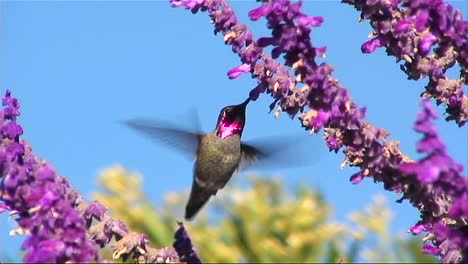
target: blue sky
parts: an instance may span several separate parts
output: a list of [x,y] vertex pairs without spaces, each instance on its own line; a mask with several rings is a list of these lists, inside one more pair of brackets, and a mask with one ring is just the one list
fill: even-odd
[[[171,8],[166,1],[1,1],[0,90],[10,89],[21,102],[21,123],[26,131],[23,138],[29,141],[37,155],[47,160],[86,197],[97,190],[96,177],[101,169],[116,164],[141,172],[145,177],[145,191],[155,203],[159,203],[167,192],[189,188],[192,180],[192,163],[177,153],[160,145],[150,143],[147,139],[123,126],[118,122],[133,117],[156,117],[184,124],[188,121],[176,117],[194,105],[198,110],[203,131],[211,131],[214,127],[218,112],[223,106],[242,102],[256,82],[247,75],[235,80],[227,79],[226,72],[239,64],[239,60],[223,42],[222,37],[213,35],[213,28],[206,13],[194,15],[182,9]],[[359,15],[352,7],[335,1],[306,1],[304,5],[308,15],[322,15],[325,19],[324,25],[313,31],[312,39],[317,46],[328,46],[326,61],[335,67],[335,75],[351,92],[353,98],[361,106],[367,106],[367,120],[391,132],[391,139],[399,140],[404,153],[416,158],[415,144],[419,137],[411,128],[419,108],[420,94],[427,81],[408,81],[400,70],[393,57],[387,57],[382,49],[370,55],[361,55],[360,46],[371,32],[368,23],[358,23]],[[268,114],[268,107],[272,100],[268,95],[262,95],[259,100],[248,105],[247,124],[243,137],[249,139],[281,134],[296,134],[302,132],[304,145],[312,157],[320,156],[320,162],[299,168],[269,171],[267,175],[281,175],[285,183],[291,186],[303,179],[320,188],[335,207],[335,216],[343,221],[350,212],[363,208],[377,193],[385,193],[394,211],[393,231],[403,232],[418,219],[418,213],[406,202],[399,204],[392,203],[399,197],[383,190],[383,186],[367,180],[358,185],[349,184],[348,178],[357,170],[353,168],[340,169],[343,154],[328,153],[323,142],[309,136],[301,129],[298,119],[291,120],[285,115],[278,121]],[[468,128],[458,128],[455,124],[438,120],[438,128],[452,155],[468,170]],[[19,259],[18,251],[22,238],[9,238],[8,233],[15,225],[5,214],[0,216],[0,257],[7,256]],[[256,37],[267,35],[264,19],[251,24],[246,13],[258,5],[253,1],[230,1],[241,21],[249,24]],[[468,12],[465,0],[450,3],[463,10],[465,20]]]

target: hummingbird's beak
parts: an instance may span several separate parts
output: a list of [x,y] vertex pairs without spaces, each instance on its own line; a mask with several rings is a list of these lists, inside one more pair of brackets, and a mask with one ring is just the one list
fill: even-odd
[[250,101],[250,97],[248,98],[241,104],[239,105],[245,108]]

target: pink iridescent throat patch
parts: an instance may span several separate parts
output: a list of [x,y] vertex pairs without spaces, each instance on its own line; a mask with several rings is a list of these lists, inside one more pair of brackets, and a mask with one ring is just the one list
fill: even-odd
[[219,136],[223,139],[232,135],[243,129],[240,123],[238,122],[234,122],[230,123],[222,122],[219,130],[218,135]]

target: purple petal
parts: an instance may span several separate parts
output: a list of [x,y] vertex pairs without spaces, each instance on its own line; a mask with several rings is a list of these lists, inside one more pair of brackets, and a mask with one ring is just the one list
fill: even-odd
[[324,21],[323,17],[318,16],[316,17],[312,17],[304,16],[304,15],[297,18],[297,22],[302,26],[309,26],[316,27],[320,26],[323,22]]
[[11,122],[10,123],[4,124],[2,128],[1,126],[1,134],[5,137],[12,139],[14,139],[18,136],[22,134],[23,134],[23,130],[21,126],[15,123]]
[[437,256],[440,254],[440,250],[436,247],[432,245],[425,243],[424,245],[423,243],[423,247],[422,249],[425,254],[427,254]]
[[395,26],[395,29],[396,33],[403,33],[409,31],[410,27],[411,27],[412,23],[409,19],[402,19],[402,20],[398,22]]
[[0,203],[0,214],[6,211],[12,210],[4,203]]
[[357,173],[356,173],[350,177],[350,180],[352,184],[357,184],[361,182],[364,178],[365,177],[363,173],[364,172],[359,172]]
[[419,53],[424,56],[428,54],[430,50],[430,49],[438,40],[438,38],[433,35],[429,33],[428,35],[419,41],[418,46],[418,53]]
[[191,239],[182,223],[177,223],[179,224],[179,228],[176,232],[174,238],[175,236],[175,241],[173,244],[173,246],[179,256],[180,260],[184,262],[193,263],[198,264],[196,263],[201,263],[201,261],[197,254],[196,249],[192,244],[192,243]]
[[418,235],[423,232],[427,231],[430,226],[430,225],[422,223],[419,223],[413,226],[408,230],[411,234],[416,235]]
[[454,201],[451,208],[449,212],[450,217],[455,218],[468,218],[468,193],[464,193],[462,196]]
[[318,115],[312,120],[311,126],[315,128],[316,131],[320,130],[328,121],[330,117],[330,113],[325,111],[320,111],[316,114]]
[[429,20],[429,12],[426,8],[426,10],[421,10],[417,16],[416,15],[415,26],[416,30],[420,32],[424,31],[426,29],[426,25]]
[[366,42],[361,46],[361,51],[364,53],[370,53],[374,52],[377,48],[381,47],[385,44],[384,43],[381,38],[377,37]]
[[245,64],[245,63],[228,71],[227,76],[228,74],[229,79],[233,79],[237,78],[244,73],[249,72],[251,71],[251,67],[249,64]]
[[271,5],[265,3],[259,7],[250,11],[249,12],[248,14],[251,20],[255,21],[263,17],[268,15],[271,11]]

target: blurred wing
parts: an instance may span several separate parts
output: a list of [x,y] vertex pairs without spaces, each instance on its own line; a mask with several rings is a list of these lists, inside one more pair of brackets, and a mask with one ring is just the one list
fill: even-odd
[[128,126],[147,136],[148,136],[154,140],[173,148],[186,155],[193,159],[196,155],[199,140],[201,133],[193,131],[189,131],[172,124],[166,121],[160,121],[144,119],[133,119],[123,122]]
[[270,169],[285,168],[298,167],[306,165],[310,165],[316,162],[320,156],[319,153],[322,148],[314,147],[310,147],[310,144],[316,145],[318,141],[317,137],[311,137],[304,134],[296,134],[298,135],[280,136],[270,138],[257,140],[244,143],[241,143],[241,159],[238,170],[240,171],[253,168]]
[[241,158],[238,169],[240,171],[244,170],[253,165],[256,161],[264,159],[269,155],[250,145],[241,143]]

